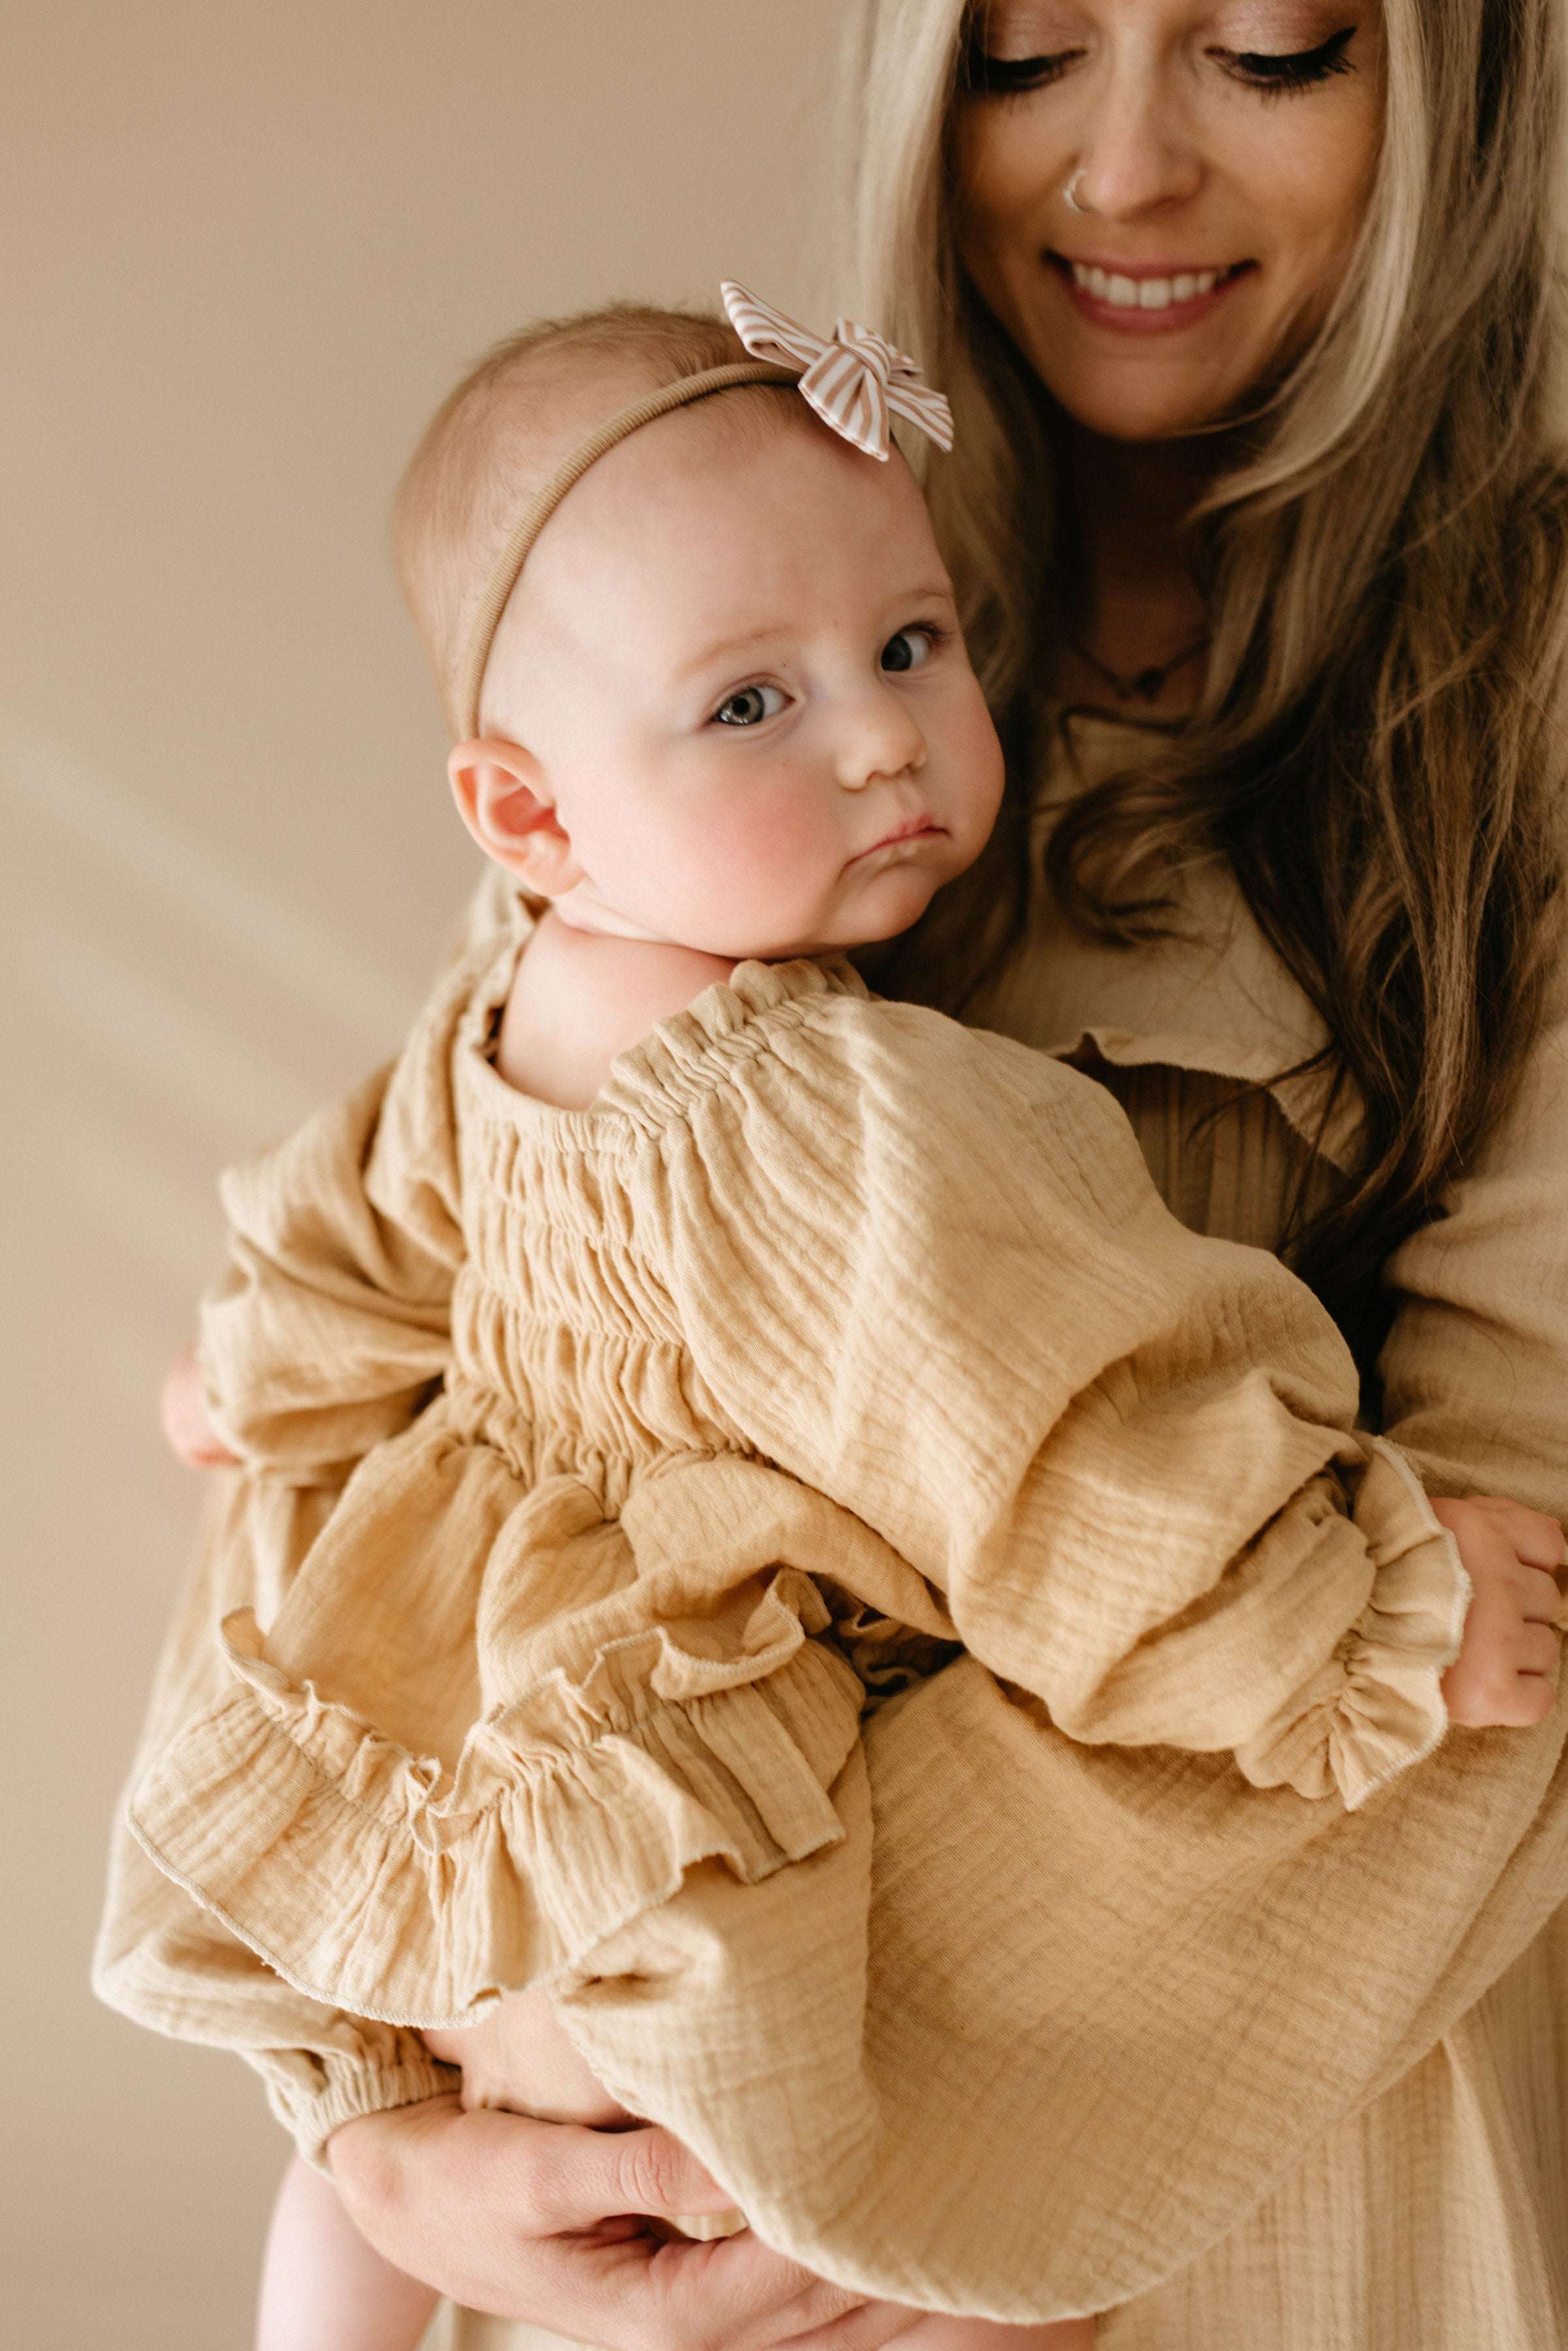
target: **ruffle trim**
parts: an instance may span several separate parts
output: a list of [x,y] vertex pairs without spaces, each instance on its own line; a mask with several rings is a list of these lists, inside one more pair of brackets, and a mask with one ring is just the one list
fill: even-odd
[[1458,1654],[1472,1590],[1452,1536],[1437,1519],[1416,1474],[1396,1447],[1380,1438],[1364,1437],[1368,1458],[1354,1497],[1353,1519],[1367,1541],[1375,1573],[1371,1597],[1334,1657],[1292,1701],[1288,1719],[1278,1716],[1236,1752],[1242,1770],[1259,1786],[1287,1784],[1305,1797],[1338,1795],[1352,1811],[1433,1751],[1448,1728],[1441,1678]]
[[647,1631],[599,1656],[579,1682],[559,1671],[477,1725],[454,1776],[273,1665],[249,1610],[225,1619],[222,1641],[236,1683],[159,1757],[131,1799],[130,1823],[150,1857],[289,1982],[314,1998],[389,2023],[430,2028],[470,2022],[495,1996],[579,1967],[605,1938],[674,1896],[689,1868],[716,1859],[747,1883],[842,1839],[843,1826],[828,1793],[857,1740],[862,1688],[843,1658],[818,1638],[826,1611],[807,1576],[782,1570],[747,1629],[773,1636],[739,1657],[677,1660],[661,1631]]

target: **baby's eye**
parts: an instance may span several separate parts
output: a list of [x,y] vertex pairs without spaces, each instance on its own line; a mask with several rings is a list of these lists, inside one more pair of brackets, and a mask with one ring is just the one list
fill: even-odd
[[896,673],[907,672],[924,664],[935,651],[938,634],[935,629],[925,626],[913,626],[900,631],[882,649],[880,665],[883,671]]
[[732,727],[751,727],[777,716],[787,706],[788,696],[779,687],[770,684],[747,686],[729,695],[713,714],[716,723]]

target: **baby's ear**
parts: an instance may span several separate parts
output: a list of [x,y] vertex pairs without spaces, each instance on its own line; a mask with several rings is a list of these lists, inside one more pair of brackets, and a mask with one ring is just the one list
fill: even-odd
[[496,738],[481,738],[460,744],[450,756],[447,773],[465,824],[483,852],[543,896],[555,897],[576,886],[583,877],[536,758],[521,747]]

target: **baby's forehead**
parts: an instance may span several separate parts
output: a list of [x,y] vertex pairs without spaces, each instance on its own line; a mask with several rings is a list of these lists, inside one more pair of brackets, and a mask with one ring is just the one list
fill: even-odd
[[[789,437],[810,440],[823,431],[795,387],[754,383],[732,388],[675,408],[632,434],[607,454],[645,460],[648,471],[657,471],[661,455],[675,464],[691,453],[749,452]],[[645,371],[629,364],[590,366],[561,366],[526,402],[535,470],[551,471],[594,441],[610,421],[663,386]]]
[[580,561],[591,551],[606,561],[625,558],[676,572],[718,569],[727,556],[733,569],[815,549],[852,569],[884,564],[901,544],[930,545],[930,528],[920,490],[902,456],[881,462],[854,448],[819,420],[796,391],[748,388],[672,413],[611,450],[568,495],[535,551],[544,556],[549,537],[573,543]]
[[566,500],[534,549],[502,654],[549,659],[552,646],[573,670],[633,667],[645,677],[701,665],[704,650],[757,638],[787,651],[887,634],[911,618],[904,605],[944,593],[946,580],[916,484],[900,461],[879,464],[819,427],[738,433],[710,428],[620,449]]

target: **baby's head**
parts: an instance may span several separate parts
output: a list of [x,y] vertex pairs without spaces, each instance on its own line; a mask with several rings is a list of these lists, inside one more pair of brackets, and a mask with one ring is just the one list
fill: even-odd
[[411,462],[396,509],[400,570],[458,740],[449,768],[463,818],[484,852],[579,926],[677,943],[724,956],[782,957],[866,944],[903,931],[984,846],[1000,801],[1001,753],[959,635],[952,594],[915,477],[899,454],[878,463],[819,420],[793,383],[748,382],[682,405],[630,433],[596,459],[549,515],[505,603],[479,677],[469,676],[487,624],[483,611],[508,540],[535,496],[601,425],[648,393],[747,357],[737,338],[717,319],[623,307],[533,329],[499,348],[444,402]]

